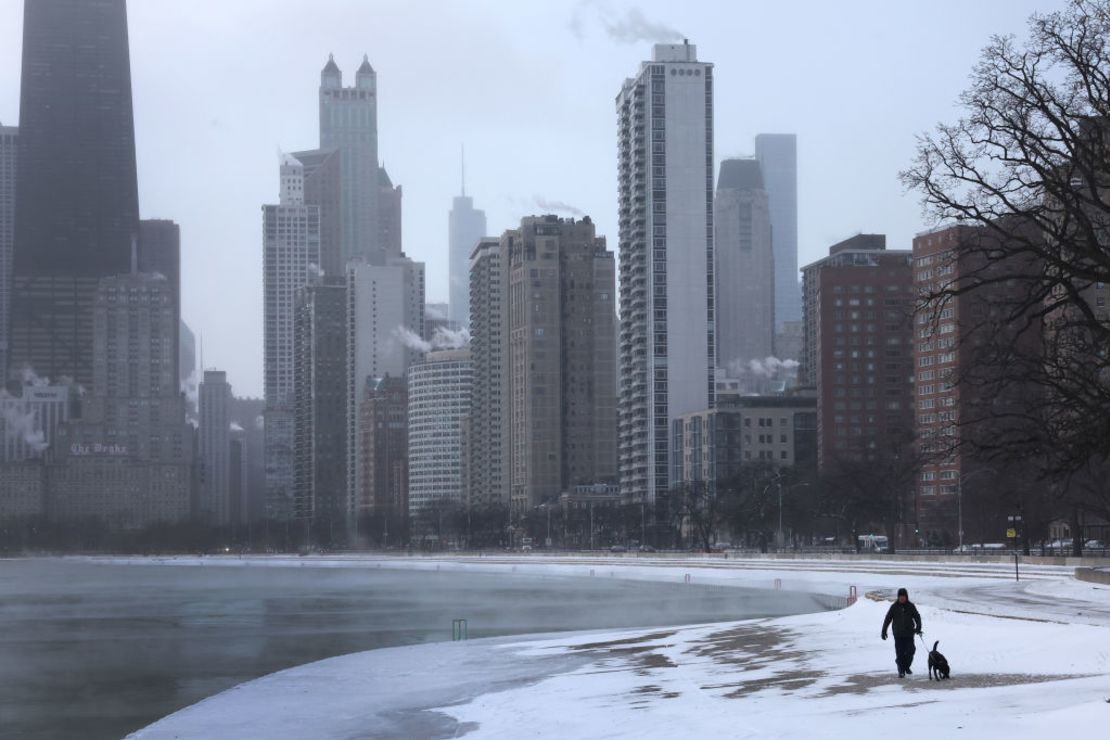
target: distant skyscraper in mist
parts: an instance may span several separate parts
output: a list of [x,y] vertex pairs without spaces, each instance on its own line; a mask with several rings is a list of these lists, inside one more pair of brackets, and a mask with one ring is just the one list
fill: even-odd
[[320,117],[320,149],[337,149],[340,159],[340,265],[359,257],[378,263],[384,258],[384,248],[380,241],[379,210],[379,177],[376,74],[365,56],[356,73],[354,87],[342,87],[342,73],[331,56],[322,71],[319,93]]
[[285,518],[293,515],[294,377],[294,330],[295,300],[299,291],[318,277],[320,258],[320,207],[304,203],[304,167],[298,160],[287,156],[280,165],[280,204],[263,206],[264,328],[264,388],[266,404],[265,425],[268,512],[272,517]]
[[461,194],[453,199],[453,205],[449,215],[449,319],[462,328],[468,328],[470,315],[469,304],[470,281],[469,276],[470,257],[478,242],[485,234],[487,226],[485,212],[474,208],[472,198],[465,193],[465,172],[461,187]]
[[0,126],[0,387],[3,387],[7,374],[8,339],[12,277],[12,256],[14,241],[15,198],[18,127]]
[[713,64],[698,62],[694,44],[655,44],[651,61],[642,62],[635,77],[625,80],[617,97],[618,144],[620,285],[620,485],[623,496],[650,501],[668,489],[671,449],[669,439],[670,421],[680,415],[713,407],[715,390],[715,327],[713,229]]
[[726,159],[721,164],[714,204],[717,316],[717,364],[733,378],[741,378],[750,360],[762,360],[773,354],[775,332],[774,309],[774,256],[772,250],[772,230],[766,192],[759,162],[753,159]]
[[785,322],[796,322],[802,319],[802,299],[798,273],[797,156],[796,134],[758,134],[755,141],[756,157],[760,164],[770,209],[775,268],[775,315],[776,331],[781,331]]
[[378,194],[379,206],[379,243],[382,254],[386,260],[402,256],[403,252],[402,235],[402,189],[400,185],[394,186],[388,173],[384,167],[379,167],[379,190]]
[[131,272],[133,245],[138,236],[138,205],[126,5],[125,0],[35,0],[26,2],[24,12],[14,257],[8,366],[18,372],[29,365],[41,376],[68,377],[91,388],[93,371],[93,314],[100,278]]

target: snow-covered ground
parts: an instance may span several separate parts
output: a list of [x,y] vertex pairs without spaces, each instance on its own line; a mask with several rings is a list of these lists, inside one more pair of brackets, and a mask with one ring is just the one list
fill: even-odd
[[[1110,720],[1110,588],[1074,581],[1068,569],[1047,566],[1023,569],[1023,581],[1014,584],[1012,566],[910,563],[629,560],[530,557],[492,559],[314,560],[303,567],[386,567],[655,579],[772,587],[844,596],[853,584],[862,598],[845,610],[773,619],[637,631],[581,633],[420,645],[343,656],[273,674],[207,699],[134,734],[133,738],[346,738],[353,737],[628,738],[692,736],[806,738],[895,733],[902,738],[1008,738],[1104,732]],[[879,598],[904,584],[922,611],[926,643],[938,640],[952,667],[952,680],[939,683],[926,679],[926,648],[919,644],[914,675],[897,679],[892,642],[878,639],[887,603],[862,597],[865,592]],[[205,559],[203,565],[271,565],[290,560]],[[201,565],[200,560],[177,559],[181,565]]]

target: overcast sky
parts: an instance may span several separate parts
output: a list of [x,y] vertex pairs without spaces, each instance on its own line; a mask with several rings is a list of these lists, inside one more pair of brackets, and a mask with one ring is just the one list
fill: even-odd
[[[715,63],[716,158],[751,154],[756,132],[793,132],[799,136],[799,266],[823,256],[829,244],[859,231],[887,233],[890,248],[908,248],[913,234],[925,228],[916,196],[904,194],[896,176],[913,156],[914,135],[955,114],[954,104],[981,49],[992,33],[1023,33],[1029,14],[1061,8],[1064,0],[932,0],[912,3],[864,0],[577,2],[369,0],[129,0],[129,12],[141,213],[144,218],[172,218],[182,225],[183,317],[203,337],[205,366],[225,369],[237,395],[262,395],[261,204],[277,202],[278,154],[318,145],[318,73],[332,51],[348,85],[365,52],[379,75],[379,152],[395,184],[404,186],[404,248],[409,256],[426,262],[428,301],[447,298],[447,213],[459,187],[459,144],[466,144],[467,191],[486,212],[490,231],[498,234],[540,208],[536,199],[565,202],[590,215],[616,252],[616,125],[613,101],[621,83],[649,56],[653,37],[677,32],[698,46],[699,59]],[[0,0],[0,123],[18,121],[23,0]]]

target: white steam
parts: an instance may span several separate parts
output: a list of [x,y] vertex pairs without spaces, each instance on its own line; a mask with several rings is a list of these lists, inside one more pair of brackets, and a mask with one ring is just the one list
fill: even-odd
[[36,454],[43,452],[48,446],[43,429],[37,428],[35,412],[29,410],[25,410],[20,399],[13,397],[5,391],[0,391],[0,416],[4,423],[4,432],[6,437],[19,437]]
[[407,348],[418,352],[425,353],[435,350],[446,349],[459,349],[467,346],[471,340],[467,329],[454,330],[443,327],[438,327],[430,342],[417,335],[406,327],[399,326],[393,331],[396,337]]
[[565,213],[574,216],[585,216],[584,212],[578,208],[562,201],[554,201],[548,200],[539,195],[534,195],[533,198],[537,207],[547,212],[554,213]]
[[579,39],[584,38],[586,25],[592,20],[596,21],[612,41],[622,44],[630,44],[646,42],[674,42],[683,40],[683,33],[661,22],[650,20],[638,8],[630,8],[622,14],[613,10],[607,3],[600,0],[581,0],[573,12],[568,26],[574,36]]

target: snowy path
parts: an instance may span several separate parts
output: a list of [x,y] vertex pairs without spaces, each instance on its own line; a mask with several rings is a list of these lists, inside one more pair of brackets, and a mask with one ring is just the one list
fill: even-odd
[[358,560],[335,558],[311,564],[323,567],[387,567],[582,576],[682,580],[688,575],[697,583],[770,587],[777,578],[784,588],[844,595],[851,584],[863,592],[887,593],[904,584],[921,608],[928,642],[938,639],[953,668],[953,680],[934,684],[925,677],[925,651],[918,645],[917,673],[903,681],[894,674],[892,643],[877,639],[886,603],[863,599],[849,609],[801,616],[679,628],[513,638],[415,646],[345,656],[273,674],[203,701],[132,735],[138,740],[169,738],[466,737],[484,738],[567,737],[642,738],[690,736],[806,738],[870,734],[895,726],[900,737],[1012,738],[1092,731],[1110,721],[1110,589],[1074,581],[1069,568],[1032,566],[1018,584],[1004,565],[893,562],[640,560],[529,557],[513,558]]

